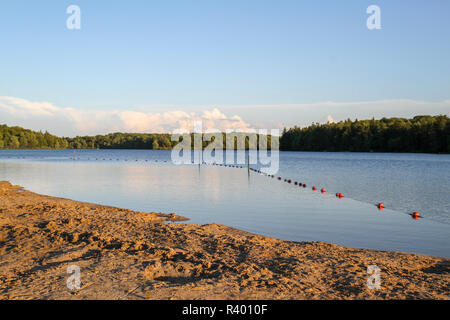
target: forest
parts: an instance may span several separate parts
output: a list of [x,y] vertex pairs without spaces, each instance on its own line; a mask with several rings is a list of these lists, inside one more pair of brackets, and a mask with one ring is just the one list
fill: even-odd
[[[79,136],[72,138],[61,138],[47,133],[37,132],[19,127],[9,127],[5,125],[0,125],[0,148],[17,149],[116,149],[147,149],[168,150],[173,148],[181,139],[177,141],[171,141],[171,134],[165,134],[129,133],[114,133],[105,135],[87,136]],[[241,137],[245,144],[245,148],[249,149],[249,138],[246,134],[240,133],[233,133],[237,137]],[[222,134],[223,144],[223,149],[226,149],[226,137],[225,133],[216,133]],[[191,137],[191,146],[194,150],[194,135],[192,132]],[[271,138],[269,134],[267,138],[268,149],[270,149]],[[211,142],[203,140],[202,147],[204,148]],[[238,149],[237,138],[235,138],[235,144],[234,148]],[[256,135],[256,143],[259,142],[260,135]],[[214,141],[213,137],[210,141]]]
[[396,118],[383,118],[379,120],[348,120],[335,123],[321,124],[316,124],[303,128],[296,127],[283,131],[280,141],[280,149],[294,151],[326,151],[371,152],[406,152],[429,153],[450,153],[450,118],[444,115],[437,116],[416,116],[412,119]]
[[[444,114],[437,116],[416,116],[412,119],[398,118],[383,118],[379,120],[348,120],[335,123],[321,124],[317,123],[301,128],[297,126],[289,129],[284,129],[280,141],[280,150],[289,151],[322,151],[377,152],[410,152],[433,153],[450,153],[450,118]],[[171,134],[129,133],[114,133],[105,135],[87,136],[79,136],[72,138],[54,136],[47,132],[38,132],[18,127],[10,127],[6,125],[0,125],[0,148],[19,149],[36,149],[40,148],[61,149],[170,149],[179,142],[171,140]],[[249,138],[245,137],[245,148],[249,148]],[[268,149],[272,137],[268,136]],[[225,149],[225,134],[223,134],[223,144]],[[203,142],[204,147],[210,142]],[[192,146],[195,140],[191,138]]]
[[44,148],[61,149],[69,148],[70,144],[66,138],[60,138],[56,136],[52,135],[47,132],[43,133],[21,128],[16,126],[14,127],[9,127],[6,125],[0,125],[0,148],[17,149],[40,149]]

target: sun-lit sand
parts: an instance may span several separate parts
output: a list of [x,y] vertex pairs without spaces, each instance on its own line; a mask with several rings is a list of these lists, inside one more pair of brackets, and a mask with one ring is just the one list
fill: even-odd
[[[348,248],[328,243],[295,243],[252,234],[221,225],[196,225],[171,222],[182,221],[183,217],[172,214],[146,213],[39,195],[0,181],[0,299],[428,299],[450,299],[450,260],[422,255]],[[70,291],[66,284],[68,278],[67,267],[78,265],[81,271],[81,290]],[[370,264],[381,268],[381,289],[368,289],[367,284],[367,268]]]

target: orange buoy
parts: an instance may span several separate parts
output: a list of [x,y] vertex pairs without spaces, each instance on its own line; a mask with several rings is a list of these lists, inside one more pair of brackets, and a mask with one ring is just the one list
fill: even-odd
[[412,217],[416,220],[420,218],[420,213],[418,212],[413,212]]
[[321,191],[322,193],[326,193],[326,189],[322,188]]
[[339,197],[339,193],[336,193],[336,197]]
[[312,188],[313,191],[316,191],[317,189],[314,185]]
[[342,199],[343,198],[343,194],[341,193],[339,193],[339,198]]
[[384,204],[382,203],[380,203],[376,206],[381,210],[383,210],[384,206]]

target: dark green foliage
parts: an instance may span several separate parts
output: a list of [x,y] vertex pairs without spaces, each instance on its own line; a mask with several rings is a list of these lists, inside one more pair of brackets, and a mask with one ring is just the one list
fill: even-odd
[[[171,141],[171,134],[165,134],[126,133],[116,133],[105,135],[74,137],[76,138],[59,138],[48,133],[36,132],[18,127],[9,127],[5,125],[0,125],[0,148],[6,148],[15,149],[20,148],[24,149],[51,148],[91,149],[154,149],[165,150],[172,149],[179,141]],[[247,150],[249,146],[249,137],[237,132],[236,136],[244,135],[245,147]],[[223,143],[224,150],[226,146],[225,134],[222,132]],[[194,150],[194,135],[191,133],[191,145]],[[202,141],[203,149],[211,142]],[[267,143],[270,150],[270,136],[268,136]],[[210,140],[214,141],[214,137]]]
[[450,153],[450,118],[444,115],[438,116],[417,116],[412,119],[396,118],[384,118],[380,120],[348,120],[330,124],[314,124],[305,128],[295,127],[284,131],[280,143],[280,150],[305,151],[339,151],[362,152],[411,152],[434,153]]
[[44,148],[61,149],[68,148],[69,145],[67,139],[57,137],[46,132],[45,133],[32,131],[18,127],[9,127],[5,125],[0,125],[0,148],[8,148],[13,149],[22,148],[37,149]]
[[114,134],[91,136],[87,136],[71,138],[66,138],[71,148],[78,149],[171,149],[176,143],[171,141],[170,134],[164,134],[118,133],[112,133]]

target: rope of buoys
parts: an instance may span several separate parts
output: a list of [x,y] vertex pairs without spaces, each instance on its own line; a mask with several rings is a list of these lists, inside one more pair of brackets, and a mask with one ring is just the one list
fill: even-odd
[[[294,182],[290,179],[285,178],[284,181],[290,184],[293,182],[296,187],[297,185],[306,189],[307,185],[303,183],[298,181],[294,181]],[[419,212],[414,212],[410,214],[413,219],[417,220],[421,218],[421,216]],[[379,210],[383,210],[386,206],[381,202],[376,205]],[[337,198],[341,199],[344,198],[344,194],[339,192],[335,194]],[[250,170],[251,170],[258,173],[262,173],[261,170],[250,168]],[[264,172],[264,175],[270,178],[275,178],[275,176],[274,175],[266,174]],[[320,190],[322,194],[323,194],[327,193],[325,188],[321,188]],[[242,168],[242,167],[230,165],[229,166],[225,165],[225,166],[235,168]],[[313,186],[312,188],[313,192],[317,190],[317,186]],[[276,177],[280,182],[283,178],[281,176]]]

